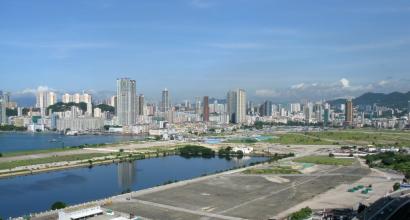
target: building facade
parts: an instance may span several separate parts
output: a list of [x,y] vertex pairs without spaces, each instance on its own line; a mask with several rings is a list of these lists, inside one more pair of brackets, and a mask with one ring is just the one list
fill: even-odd
[[162,112],[166,112],[169,111],[170,107],[169,92],[166,88],[162,91],[162,95],[161,110]]
[[207,96],[205,96],[203,100],[203,121],[205,122],[209,122],[209,97]]
[[127,126],[133,125],[135,123],[136,113],[136,81],[128,78],[117,79],[117,115],[118,125]]
[[230,122],[236,124],[241,123],[245,123],[246,121],[246,94],[245,90],[241,89],[237,89],[236,91],[229,91],[227,95],[227,113],[229,114]]

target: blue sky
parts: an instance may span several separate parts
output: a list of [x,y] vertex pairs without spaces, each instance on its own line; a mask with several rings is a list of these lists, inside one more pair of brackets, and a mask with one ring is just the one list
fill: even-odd
[[18,93],[33,91],[40,86],[59,91],[115,91],[115,78],[126,76],[137,80],[137,91],[153,99],[159,99],[161,90],[166,87],[170,90],[175,101],[205,95],[223,97],[227,90],[240,87],[246,89],[250,97],[257,99],[294,100],[305,98],[319,99],[361,94],[368,91],[385,92],[410,90],[410,1],[346,0],[173,0],[123,0],[68,0],[64,1],[44,0],[33,1],[11,0],[0,0],[0,89]]

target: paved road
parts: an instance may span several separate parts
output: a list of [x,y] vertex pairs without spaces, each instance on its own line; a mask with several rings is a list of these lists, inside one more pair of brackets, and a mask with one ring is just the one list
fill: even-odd
[[323,174],[319,174],[316,176],[312,178],[307,178],[307,179],[296,183],[284,188],[277,191],[272,192],[268,194],[240,204],[241,205],[238,205],[220,212],[218,213],[221,214],[226,213],[242,207],[250,204],[251,203],[261,200],[267,199],[267,198],[280,193],[296,187],[300,185],[302,185],[317,179],[328,173],[341,169],[341,167],[338,167],[336,168],[324,171]]
[[132,200],[145,205],[148,205],[160,208],[168,209],[170,210],[182,212],[203,216],[214,218],[229,220],[244,220],[246,219],[235,217],[218,214],[211,213],[200,211],[192,210],[178,207],[167,205],[156,203],[147,201],[139,200],[134,200],[136,199]]

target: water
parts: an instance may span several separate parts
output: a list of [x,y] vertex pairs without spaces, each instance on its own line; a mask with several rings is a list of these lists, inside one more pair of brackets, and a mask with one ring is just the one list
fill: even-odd
[[0,152],[24,151],[29,150],[35,150],[44,149],[57,148],[65,146],[78,146],[84,144],[90,144],[113,143],[122,142],[126,141],[135,140],[139,140],[144,137],[138,136],[131,136],[109,135],[88,135],[72,136],[68,136],[52,133],[39,133],[17,132],[0,132]]
[[55,201],[62,201],[68,204],[76,204],[117,195],[129,190],[139,190],[148,188],[162,184],[167,181],[172,180],[183,180],[190,179],[218,171],[240,166],[254,162],[267,160],[262,157],[248,157],[238,160],[230,160],[222,159],[217,157],[208,159],[202,158],[192,158],[188,159],[178,156],[169,156],[167,157],[155,158],[122,163],[99,166],[91,168],[81,168],[26,176],[16,177],[8,179],[0,179],[0,216],[4,218],[20,216],[30,213],[48,210]]

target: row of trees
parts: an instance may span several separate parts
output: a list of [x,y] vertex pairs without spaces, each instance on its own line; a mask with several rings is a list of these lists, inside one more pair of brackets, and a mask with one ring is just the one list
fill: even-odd
[[28,129],[25,127],[19,127],[12,125],[1,125],[0,127],[0,131],[25,131]]
[[382,153],[371,155],[365,156],[366,162],[370,167],[375,167],[388,168],[396,170],[401,172],[405,175],[407,179],[410,178],[410,155],[402,153],[386,152],[387,153]]
[[188,157],[203,157],[207,158],[214,157],[215,155],[215,151],[212,150],[212,149],[201,146],[195,145],[187,145],[184,147],[179,149],[179,152],[181,156]]
[[[78,107],[81,110],[85,112],[87,109],[87,103],[82,102],[78,103],[76,103],[72,102],[68,103],[59,102],[55,104],[48,107],[47,110],[47,111],[51,109],[54,112],[62,112],[71,110],[71,107],[74,106]],[[100,108],[102,112],[107,111],[113,113],[115,113],[115,108],[111,106],[104,104],[101,104],[93,106],[93,108]]]

